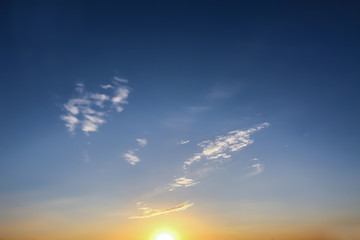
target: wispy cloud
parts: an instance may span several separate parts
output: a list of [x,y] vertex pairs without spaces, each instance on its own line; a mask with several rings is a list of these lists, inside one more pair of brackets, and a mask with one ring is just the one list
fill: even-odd
[[143,138],[145,139],[136,139],[136,141],[137,141],[139,145],[143,147],[147,145],[147,139]]
[[138,210],[142,211],[143,212],[142,214],[129,218],[132,219],[147,218],[156,216],[173,212],[186,210],[188,208],[194,205],[194,204],[187,201],[176,206],[170,208],[159,210],[155,210],[148,207],[141,202],[138,203]]
[[[103,92],[89,92],[85,91],[85,85],[82,83],[77,83],[75,89],[78,95],[78,96],[70,99],[63,105],[65,113],[66,114],[59,116],[64,122],[70,133],[75,133],[76,127],[79,126],[84,133],[94,132],[98,131],[99,126],[106,122],[106,117],[114,110],[120,113],[123,109],[123,105],[128,103],[127,101],[130,91],[128,87],[120,84],[113,85],[109,84],[100,86]],[[125,81],[120,82],[125,84]]]
[[214,141],[207,140],[200,143],[197,145],[202,149],[200,153],[193,154],[195,155],[184,162],[183,168],[186,169],[191,165],[204,159],[209,160],[215,160],[219,161],[230,158],[232,152],[236,152],[253,143],[253,139],[250,139],[250,135],[264,128],[269,126],[270,124],[266,122],[261,124],[256,127],[245,130],[237,130],[229,132],[224,136],[220,136],[216,137]]
[[232,97],[236,91],[236,89],[232,88],[233,89],[226,88],[222,88],[218,87],[214,89],[213,89],[208,96],[209,99],[214,100],[226,99]]
[[[236,130],[228,132],[226,135],[215,137],[215,140],[211,141],[209,140],[201,142],[198,145],[201,150],[183,163],[183,177],[175,177],[173,181],[162,187],[158,188],[152,194],[147,194],[145,198],[152,197],[164,191],[173,191],[179,188],[186,188],[191,187],[199,183],[199,179],[204,177],[220,167],[226,160],[230,160],[233,153],[238,151],[255,142],[249,137],[254,133],[270,125],[270,124],[266,122],[245,130]],[[139,203],[138,208],[144,213],[131,218],[146,218],[176,211],[183,210],[193,205],[192,203],[186,202],[174,207],[161,210],[154,210]],[[263,165],[256,162],[250,167],[254,170],[249,176],[255,176],[263,171]],[[183,140],[178,143],[183,144],[190,142],[187,140]]]
[[250,167],[253,169],[252,172],[247,175],[247,177],[252,177],[257,175],[263,172],[264,170],[264,166],[262,164],[258,163],[256,164],[254,164]]
[[116,76],[114,76],[113,79],[113,83],[117,84],[118,83],[128,83],[128,80],[126,79],[121,78]]
[[138,158],[135,154],[137,150],[138,149],[133,149],[131,150],[127,150],[129,151],[122,156],[126,159],[124,160],[128,161],[131,165],[134,165],[139,162],[140,162],[139,156]]
[[[184,162],[183,167],[183,171],[184,177],[176,178],[168,185],[168,190],[173,191],[178,188],[184,188],[193,186],[199,182],[198,179],[207,175],[222,165],[225,161],[229,161],[232,157],[232,153],[239,151],[254,142],[250,137],[254,133],[270,125],[270,124],[266,122],[245,130],[236,130],[228,132],[226,135],[218,136],[212,141],[209,140],[201,142],[197,145],[200,147],[201,151],[195,154]],[[263,167],[261,164],[255,164],[252,167],[256,170],[251,176],[262,173]]]
[[172,191],[176,188],[181,188],[179,187],[185,188],[196,185],[197,183],[192,179],[185,177],[179,177],[181,178],[176,178],[174,181],[174,183],[169,184],[169,190]]
[[185,144],[190,143],[190,140],[180,140],[178,144],[183,144],[181,145]]

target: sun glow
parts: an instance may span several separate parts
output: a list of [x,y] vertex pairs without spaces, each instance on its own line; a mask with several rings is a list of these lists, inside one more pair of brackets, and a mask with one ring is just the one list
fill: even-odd
[[157,235],[155,239],[156,240],[175,240],[175,239],[171,234],[167,233],[162,233],[158,235]]

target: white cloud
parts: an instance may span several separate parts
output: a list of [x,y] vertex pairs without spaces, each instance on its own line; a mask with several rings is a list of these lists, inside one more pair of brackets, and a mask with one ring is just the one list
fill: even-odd
[[82,124],[82,129],[85,133],[92,132],[96,132],[98,128],[98,125],[90,121],[83,121]]
[[129,151],[122,156],[125,158],[126,162],[127,161],[132,165],[134,165],[139,162],[140,162],[140,159],[135,155],[135,151],[137,150],[133,149],[135,150],[127,150]]
[[127,104],[126,98],[127,100],[130,90],[127,88],[122,86],[112,87],[110,84],[106,85],[101,85],[102,91],[108,91],[108,93],[96,93],[86,92],[85,89],[84,84],[77,82],[75,90],[78,92],[79,96],[68,100],[68,102],[63,105],[66,114],[59,117],[66,122],[65,124],[69,131],[69,132],[74,133],[77,125],[80,125],[83,132],[87,134],[90,132],[96,132],[100,126],[106,122],[105,118],[113,111],[120,112],[123,110],[122,104]]
[[115,95],[111,100],[115,105],[118,104],[127,104],[127,101],[126,100],[130,91],[126,88],[121,88],[121,87],[117,89]]
[[103,106],[104,108],[104,102],[110,99],[109,96],[108,96],[104,94],[100,94],[96,93],[97,94],[92,94],[91,93],[90,98],[94,100],[95,105],[96,105],[102,108]]
[[136,139],[136,141],[137,141],[139,145],[143,147],[147,145],[147,139]]
[[175,188],[179,188],[181,187],[185,188],[196,185],[197,183],[192,179],[185,177],[182,177],[174,179],[174,183],[169,184],[169,191],[173,191]]
[[251,134],[260,130],[270,125],[269,123],[264,123],[257,126],[258,127],[251,128],[247,130],[237,130],[229,132],[226,136],[219,136],[213,141],[203,141],[197,145],[203,150],[201,152],[194,154],[194,156],[185,161],[184,165],[184,169],[188,168],[188,167],[196,162],[198,162],[202,159],[213,160],[222,160],[227,159],[231,157],[230,153],[238,151],[247,146],[253,143],[253,140],[249,138]]
[[71,133],[73,133],[75,129],[76,125],[79,121],[77,118],[71,115],[64,115],[66,116],[61,116],[61,119],[65,121],[66,122],[65,126],[66,125]]
[[173,212],[186,210],[188,208],[194,205],[194,204],[187,201],[188,202],[185,202],[173,207],[160,210],[156,210],[152,209],[141,202],[137,203],[138,207],[139,210],[143,212],[142,214],[129,218],[132,219],[147,218],[156,216]]

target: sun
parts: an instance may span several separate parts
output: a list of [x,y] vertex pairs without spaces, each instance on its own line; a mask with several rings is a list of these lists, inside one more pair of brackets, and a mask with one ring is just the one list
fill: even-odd
[[175,240],[174,236],[170,235],[172,234],[166,233],[162,233],[158,235],[157,235],[155,239],[156,240]]

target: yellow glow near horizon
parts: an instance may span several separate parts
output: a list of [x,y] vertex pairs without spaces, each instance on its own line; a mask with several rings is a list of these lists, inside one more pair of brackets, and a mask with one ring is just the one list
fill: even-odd
[[175,239],[171,234],[167,233],[162,233],[158,235],[157,235],[155,239],[156,240],[175,240]]

